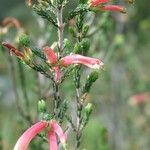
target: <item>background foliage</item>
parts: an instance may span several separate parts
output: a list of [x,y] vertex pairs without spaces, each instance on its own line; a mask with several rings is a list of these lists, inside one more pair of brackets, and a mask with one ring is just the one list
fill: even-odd
[[[149,35],[150,27],[150,16],[149,1],[147,0],[139,1],[141,0],[136,0],[135,4],[132,7],[128,8],[128,15],[112,14],[98,14],[99,16],[96,21],[100,24],[100,28],[95,34],[91,36],[91,52],[96,56],[103,57],[105,64],[105,69],[101,74],[99,81],[95,84],[88,101],[94,102],[94,112],[92,118],[89,123],[87,128],[84,133],[83,143],[82,148],[89,150],[101,149],[102,150],[148,150],[150,147],[150,129],[149,125],[150,115],[150,96],[145,103],[141,105],[136,105],[132,106],[129,102],[132,95],[140,93],[147,93],[149,96],[150,86],[150,73],[149,69],[150,51],[149,53],[150,45],[150,33]],[[0,52],[0,130],[0,150],[3,146],[4,150],[11,150],[16,140],[22,131],[21,132],[22,126],[26,129],[27,125],[25,122],[21,121],[17,113],[15,103],[12,82],[12,75],[10,69],[10,64],[7,58],[7,54],[1,51]],[[45,25],[40,18],[36,18],[34,13],[26,6],[24,0],[15,0],[11,2],[7,0],[1,0],[0,11],[0,21],[7,16],[16,17],[26,29],[28,33],[31,37],[33,42],[38,43],[40,47],[47,41],[51,43],[57,39],[56,30],[50,26]],[[29,102],[34,112],[36,109],[38,98],[39,98],[37,86],[37,82],[35,78],[36,74],[27,67],[23,67],[25,74],[25,79],[27,84],[26,89],[28,93],[28,98],[33,100]],[[69,81],[62,86],[68,100],[74,93],[70,90],[72,86],[70,79]],[[21,83],[19,75],[17,73],[17,83],[20,96],[20,101],[24,102],[24,98],[21,89]],[[44,92],[50,86],[43,84],[47,81],[41,81],[42,90],[40,98]],[[68,9],[72,9],[75,4],[74,1],[68,5]],[[15,63],[15,71],[18,72],[18,67]],[[103,24],[101,24],[101,18],[105,19]],[[67,32],[65,37],[71,37]],[[104,139],[100,138],[103,133]],[[34,113],[32,112],[33,116],[31,117],[35,118]],[[73,145],[69,145],[71,150],[72,146]],[[103,128],[106,127],[107,131]],[[13,35],[13,30],[11,34]]]

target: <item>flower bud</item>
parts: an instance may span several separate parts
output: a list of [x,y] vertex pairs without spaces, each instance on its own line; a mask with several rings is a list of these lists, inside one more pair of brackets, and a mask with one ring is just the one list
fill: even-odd
[[89,82],[94,82],[98,79],[99,75],[100,74],[96,71],[93,71],[89,76],[88,78]]
[[64,39],[64,47],[66,51],[66,53],[69,53],[69,55],[72,51],[72,49],[70,41],[68,39]]
[[93,105],[90,103],[88,103],[85,108],[85,113],[88,115],[90,115],[93,109]]
[[69,31],[72,36],[75,37],[76,37],[76,35],[75,31],[73,27],[69,27]]
[[82,47],[81,47],[80,43],[76,43],[74,47],[74,53],[78,54],[82,53],[81,52]]
[[85,35],[88,33],[89,29],[89,25],[85,25],[83,28],[83,34],[82,32],[83,36],[87,36]]
[[98,79],[99,73],[97,71],[93,71],[88,77],[85,84],[83,88],[83,92],[81,93],[88,93],[90,91],[91,87],[96,80]]
[[89,50],[90,46],[90,40],[86,38],[87,39],[83,39],[81,43],[82,45],[82,49],[85,53],[86,52]]
[[20,44],[27,47],[30,45],[30,40],[28,35],[24,34],[20,36],[19,41]]
[[46,104],[44,100],[40,100],[38,103],[38,108],[39,112],[44,113],[46,112]]

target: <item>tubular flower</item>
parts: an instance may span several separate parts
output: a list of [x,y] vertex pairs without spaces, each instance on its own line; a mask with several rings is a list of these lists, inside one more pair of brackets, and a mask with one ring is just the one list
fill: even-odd
[[55,78],[54,76],[55,81],[59,81],[61,75],[60,70],[61,69],[57,66],[56,66],[53,68],[55,72]]
[[101,5],[99,4],[107,3],[110,1],[108,0],[90,0],[89,2],[89,6],[94,7]]
[[13,46],[10,44],[6,42],[2,43],[3,46],[7,48],[17,56],[18,58],[23,59],[25,58],[25,55]]
[[60,139],[60,141],[65,148],[66,144],[67,138],[62,129],[59,125],[55,120],[51,120],[49,123],[49,124],[45,121],[41,121],[35,124],[23,133],[21,137],[18,140],[13,150],[27,150],[29,145],[29,144],[34,137],[39,133],[43,131],[48,125],[50,126],[50,130],[48,131],[48,135],[50,150],[58,150],[58,147],[56,133]]
[[117,5],[104,5],[106,6],[102,6],[101,9],[101,10],[106,11],[113,11],[117,12],[126,13],[126,9],[124,7]]
[[53,50],[49,47],[44,47],[43,49],[47,57],[48,61],[51,65],[54,65],[53,69],[55,72],[55,77],[54,78],[56,82],[58,82],[60,78],[61,74],[60,76],[60,70],[58,65],[57,64],[58,60],[57,56]]
[[17,19],[9,17],[6,17],[3,21],[3,23],[2,21],[3,26],[7,27],[11,26],[15,26],[18,30],[19,29],[21,28],[21,24],[20,23]]
[[67,137],[63,131],[62,129],[57,122],[58,121],[53,120],[51,121],[50,122],[50,126],[52,131],[53,131],[57,134],[59,138],[61,143],[62,143],[63,146],[65,146],[67,141]]
[[76,54],[74,55],[70,55],[63,57],[60,61],[59,63],[58,60],[57,56],[54,52],[50,47],[47,47],[43,48],[44,51],[47,56],[48,60],[49,63],[55,66],[53,68],[55,72],[55,81],[59,81],[61,75],[60,74],[60,70],[59,65],[65,67],[69,66],[67,65],[76,64],[82,64],[90,68],[97,69],[98,69],[102,68],[104,64],[103,63],[101,60],[97,59],[84,56]]
[[80,55],[76,54],[75,55],[71,55],[63,57],[61,60],[61,65],[65,67],[69,66],[67,65],[76,64],[81,64],[86,66],[90,68],[96,69],[100,69],[102,68],[104,64],[101,60],[93,58]]
[[57,56],[54,52],[50,47],[44,47],[43,49],[47,56],[48,60],[49,63],[52,64],[56,64],[58,59],[57,60]]
[[28,148],[28,146],[32,139],[39,133],[44,130],[47,126],[47,122],[43,121],[41,121],[37,123],[23,133],[23,134],[18,140],[14,148],[14,150],[27,150]]
[[24,52],[22,52],[20,51],[9,43],[5,42],[3,42],[2,45],[8,49],[9,49],[9,51],[13,52],[17,57],[26,62],[30,62],[29,61],[31,58],[32,54],[31,50],[27,47],[24,47]]
[[130,97],[129,102],[130,105],[135,106],[133,105],[137,105],[140,104],[138,105],[143,104],[149,99],[149,94],[147,93],[139,93],[137,94],[136,94]]
[[57,140],[55,132],[52,130],[51,129],[48,133],[49,142],[50,146],[50,150],[58,150]]

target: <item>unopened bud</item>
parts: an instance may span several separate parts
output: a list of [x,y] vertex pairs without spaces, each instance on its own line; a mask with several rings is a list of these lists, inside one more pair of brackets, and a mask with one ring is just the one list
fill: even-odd
[[19,41],[20,44],[27,47],[29,46],[30,42],[29,36],[25,34],[24,34],[20,36]]
[[87,115],[91,114],[91,113],[93,109],[93,105],[90,103],[88,103],[85,108],[85,111]]
[[72,36],[75,37],[76,37],[76,35],[75,31],[73,27],[69,27],[69,31]]
[[85,35],[88,33],[89,29],[89,25],[85,25],[83,28],[83,34],[82,32],[83,36],[87,36]]
[[74,47],[74,53],[78,54],[82,53],[81,52],[82,47],[81,47],[80,43],[76,43]]
[[46,104],[44,100],[40,100],[38,103],[38,108],[39,112],[44,113],[46,112]]
[[98,79],[99,75],[100,74],[96,71],[93,71],[88,77],[85,84],[83,88],[83,93],[88,93],[90,91],[91,87],[96,80]]
[[89,75],[88,79],[90,82],[94,82],[98,79],[99,75],[100,74],[96,71],[94,71]]
[[86,38],[84,39],[83,39],[81,43],[82,45],[82,49],[85,53],[86,52],[89,50],[90,46],[90,40]]

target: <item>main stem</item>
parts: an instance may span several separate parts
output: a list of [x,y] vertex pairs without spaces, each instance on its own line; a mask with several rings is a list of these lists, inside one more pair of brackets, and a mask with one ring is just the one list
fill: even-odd
[[[58,32],[58,45],[59,55],[61,58],[61,54],[63,50],[63,33],[64,29],[63,22],[63,7],[61,6],[57,8],[57,16]],[[59,108],[61,103],[61,99],[59,89],[59,83],[55,82],[54,82],[53,86],[54,96],[55,103],[54,104],[54,113],[56,118],[59,118]]]
[[57,16],[58,30],[58,42],[59,52],[61,53],[63,50],[63,33],[64,29],[63,22],[63,7],[62,6],[58,8],[57,11]]

